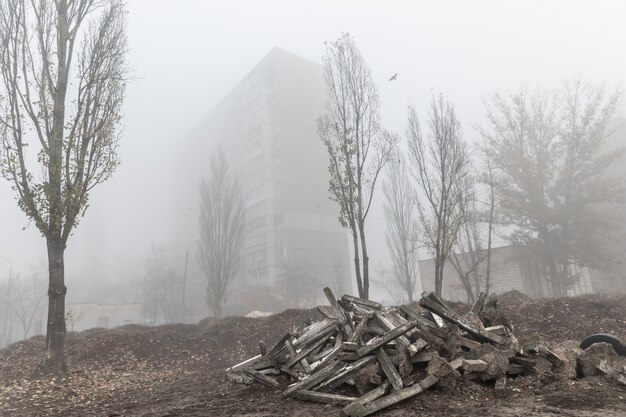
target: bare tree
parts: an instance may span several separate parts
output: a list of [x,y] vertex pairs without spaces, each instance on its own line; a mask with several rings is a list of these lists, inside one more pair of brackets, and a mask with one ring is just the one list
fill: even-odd
[[208,181],[202,180],[200,188],[201,205],[200,210],[200,250],[198,256],[199,263],[208,280],[207,291],[207,302],[216,317],[221,317],[221,311],[228,287],[239,271],[244,229],[244,217],[243,202],[238,181],[234,175],[230,172],[224,151],[220,149],[212,155],[210,165],[210,176]]
[[34,223],[46,240],[49,264],[49,304],[46,343],[46,368],[52,372],[65,372],[64,342],[65,338],[65,306],[64,255],[68,239],[87,207],[89,192],[98,184],[108,179],[118,164],[117,149],[120,112],[125,90],[127,41],[125,33],[125,11],[122,1],[68,0],[3,0],[0,4],[0,94],[4,99],[0,105],[1,172],[12,184],[17,194],[19,206]]
[[418,256],[419,228],[417,216],[415,209],[415,194],[410,182],[404,160],[400,159],[397,163],[389,164],[388,178],[383,185],[383,192],[386,198],[384,210],[387,226],[386,241],[391,257],[393,274],[398,284],[407,294],[408,302],[412,302],[419,272]]
[[356,280],[360,297],[369,298],[369,260],[366,241],[365,222],[370,209],[376,183],[381,170],[390,159],[397,140],[396,136],[385,131],[380,127],[379,105],[379,97],[368,67],[350,35],[344,33],[338,40],[327,45],[326,53],[323,59],[324,75],[328,91],[325,113],[318,120],[318,132],[329,153],[330,190],[330,198],[338,203],[340,211],[339,218],[341,225],[351,231],[353,244]]
[[484,260],[488,257],[490,252],[483,249],[483,227],[480,210],[478,209],[475,185],[473,178],[469,175],[463,180],[461,189],[459,191],[462,197],[462,201],[457,208],[460,212],[459,215],[465,220],[459,229],[457,239],[449,258],[450,262],[457,273],[467,295],[467,302],[473,302],[475,298],[483,289],[486,285],[482,275],[481,266]]
[[611,169],[622,159],[623,151],[604,152],[604,142],[609,133],[607,127],[617,108],[622,94],[618,91],[611,93],[604,87],[577,80],[563,84],[563,88],[554,92],[537,91],[531,94],[524,90],[510,97],[496,95],[486,103],[488,127],[479,131],[493,153],[493,164],[498,176],[496,190],[504,219],[516,228],[507,238],[515,242],[541,246],[553,297],[565,295],[579,277],[571,271],[571,264],[590,264],[601,257],[597,248],[588,243],[595,241],[594,237],[615,226],[616,217],[610,215],[611,209],[625,194],[624,184],[611,174]]
[[480,179],[482,183],[487,185],[488,189],[488,209],[486,218],[488,230],[487,233],[487,250],[486,259],[485,282],[484,291],[488,296],[491,288],[491,266],[492,248],[494,228],[496,204],[496,197],[495,193],[496,181],[492,159],[493,159],[492,153],[484,141],[481,151],[484,164],[484,172],[481,174]]
[[22,339],[27,338],[31,333],[32,328],[38,313],[41,313],[40,309],[44,304],[45,297],[44,284],[42,277],[36,274],[32,274],[29,278],[17,282],[14,299],[11,305],[16,319],[22,327]]
[[428,120],[429,133],[425,139],[421,133],[417,113],[413,107],[409,105],[409,113],[407,133],[411,160],[413,164],[413,174],[419,189],[418,202],[417,206],[423,234],[426,246],[434,258],[435,274],[435,293],[442,296],[443,274],[445,264],[457,239],[459,231],[465,220],[465,212],[458,207],[463,203],[463,181],[468,172],[469,154],[465,143],[462,138],[461,128],[452,104],[444,100],[443,95],[433,96]]
[[143,308],[144,321],[155,324],[164,323],[172,323],[176,317],[180,317],[179,311],[180,303],[178,293],[181,277],[177,275],[173,267],[172,253],[166,245],[158,245],[152,244],[149,255],[145,262],[143,275],[140,280],[139,286],[141,301]]

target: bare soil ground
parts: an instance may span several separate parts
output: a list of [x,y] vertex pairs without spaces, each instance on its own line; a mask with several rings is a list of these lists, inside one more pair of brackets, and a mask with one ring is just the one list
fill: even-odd
[[[259,339],[270,345],[292,326],[303,327],[307,319],[319,320],[316,310],[290,310],[265,318],[228,317],[219,321],[207,319],[196,325],[173,325],[150,327],[132,325],[110,330],[96,329],[67,335],[67,351],[70,375],[62,380],[39,377],[37,370],[44,343],[42,336],[13,344],[0,352],[0,416],[105,416],[155,416],[162,417],[185,416],[242,416],[255,417],[278,416],[337,416],[341,408],[281,398],[280,391],[257,384],[246,386],[225,382],[224,369],[257,353]],[[503,416],[626,416],[626,389],[600,377],[594,377],[577,380],[553,378],[537,374],[514,379],[510,384],[508,398],[495,398],[492,386],[463,381],[450,391],[436,388],[379,414],[383,416]],[[502,295],[502,302],[521,342],[542,341],[554,347],[566,340],[579,340],[591,332],[612,332],[626,339],[626,295],[612,296],[593,295],[553,300],[530,300],[517,292]]]

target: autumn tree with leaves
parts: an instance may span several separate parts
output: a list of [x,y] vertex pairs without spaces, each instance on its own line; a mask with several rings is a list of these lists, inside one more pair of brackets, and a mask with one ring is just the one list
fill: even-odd
[[126,63],[127,47],[125,9],[122,1],[68,0],[1,0],[0,5],[0,130],[1,174],[11,182],[16,193],[19,206],[32,221],[46,240],[49,265],[48,311],[45,365],[53,373],[66,373],[64,350],[65,332],[65,302],[64,257],[68,240],[88,206],[89,193],[97,185],[107,180],[118,165],[117,150],[121,107],[124,97],[128,68]]
[[381,127],[379,111],[380,105],[379,94],[374,84],[370,70],[351,36],[346,33],[337,40],[326,45],[326,52],[323,58],[323,69],[327,90],[327,99],[325,111],[318,121],[318,133],[329,153],[330,198],[338,203],[340,212],[339,219],[342,226],[350,230],[353,244],[355,272],[359,296],[363,298],[369,298],[369,258],[366,240],[366,219],[369,213],[376,184],[383,167],[390,161],[398,138]]

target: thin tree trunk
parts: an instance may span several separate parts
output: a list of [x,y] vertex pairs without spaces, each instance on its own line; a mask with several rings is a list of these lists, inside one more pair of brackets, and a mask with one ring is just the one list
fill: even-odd
[[362,221],[359,225],[360,238],[361,242],[362,259],[363,269],[362,271],[363,275],[363,294],[360,295],[360,297],[365,299],[369,299],[369,270],[368,268],[369,260],[365,238],[364,229],[364,225]]
[[357,227],[353,224],[352,231],[353,238],[354,258],[355,271],[356,277],[359,297],[363,298],[364,292],[363,279],[362,281],[360,258],[359,253],[360,251],[357,234],[355,228]]
[[64,283],[64,256],[65,246],[60,239],[47,238],[47,244],[49,267],[49,288],[48,293],[49,299],[46,344],[46,349],[45,366],[49,372],[57,374],[64,374],[67,370],[65,361],[64,350],[64,343],[66,330],[65,321],[65,301],[66,287]]
[[561,296],[561,289],[559,281],[559,272],[557,271],[556,260],[552,255],[548,255],[548,265],[550,273],[550,280],[552,292],[552,297],[557,298]]
[[222,311],[221,307],[222,307],[221,299],[222,298],[217,295],[215,295],[214,300],[214,311],[215,317],[219,319],[222,315]]
[[493,184],[491,184],[491,189],[490,208],[488,230],[487,256],[486,274],[485,283],[485,294],[489,296],[491,284],[491,264],[492,244],[493,222],[494,216],[495,202],[494,195]]
[[439,257],[435,257],[435,294],[441,297],[442,293],[442,282],[440,273],[441,269],[440,259]]

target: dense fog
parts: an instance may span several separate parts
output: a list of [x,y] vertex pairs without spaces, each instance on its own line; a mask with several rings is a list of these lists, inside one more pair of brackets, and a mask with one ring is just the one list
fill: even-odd
[[[624,85],[626,70],[626,3],[619,1],[471,1],[407,2],[341,1],[292,2],[288,1],[231,1],[227,2],[128,0],[127,7],[130,76],[122,113],[122,134],[118,151],[121,163],[111,179],[89,192],[89,207],[67,244],[65,268],[67,303],[141,304],[151,277],[161,274],[170,282],[162,290],[185,303],[184,312],[155,313],[145,322],[194,321],[212,314],[205,297],[206,281],[198,261],[200,171],[209,176],[209,144],[222,139],[207,135],[210,113],[275,47],[320,66],[320,81],[326,44],[349,32],[371,72],[372,80],[379,92],[381,126],[399,137],[399,151],[408,159],[406,139],[408,106],[414,107],[424,134],[428,131],[427,117],[434,95],[453,104],[465,141],[472,146],[480,142],[479,126],[488,126],[486,104],[497,92],[507,98],[523,89],[553,91],[578,78],[595,86],[603,83],[609,92]],[[10,277],[24,291],[22,312],[43,306],[47,289],[47,259],[45,242],[34,223],[18,208],[11,184],[3,179],[0,183],[0,280],[5,284]],[[390,255],[386,241],[383,184],[388,172],[383,171],[374,191],[371,211],[366,221],[370,279],[374,280],[369,297],[389,303],[397,300],[381,281],[392,280]],[[610,139],[615,146],[625,145],[626,104],[620,101],[609,123],[618,133]],[[346,253],[346,263],[344,291],[357,294],[352,257]],[[509,226],[498,228],[493,238],[495,247],[506,245]],[[255,308],[226,309],[225,313],[244,314],[254,309],[271,310],[267,304],[258,303]],[[420,260],[433,257],[420,245]],[[352,254],[352,240],[346,231],[346,245]],[[20,338],[22,330],[16,328],[11,338]],[[320,172],[327,173],[328,162],[326,158]],[[313,126],[320,112],[307,122]],[[238,115],[227,115],[236,124]],[[314,299],[295,304],[313,304]]]

